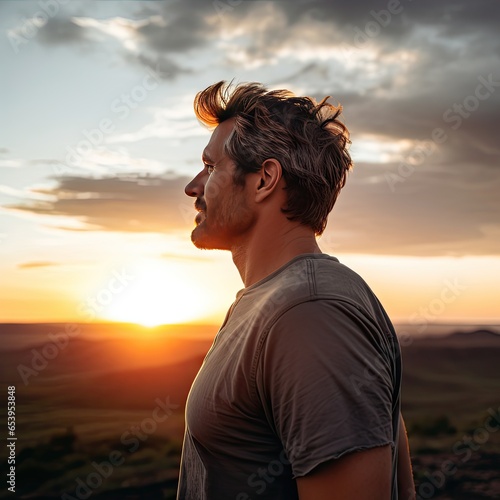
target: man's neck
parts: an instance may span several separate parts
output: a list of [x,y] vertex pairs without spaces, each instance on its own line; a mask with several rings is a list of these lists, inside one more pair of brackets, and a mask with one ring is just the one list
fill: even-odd
[[323,253],[317,244],[315,234],[306,227],[297,225],[272,233],[254,235],[249,240],[232,248],[231,251],[233,260],[239,272],[245,287],[249,286],[263,279],[297,256],[309,253]]

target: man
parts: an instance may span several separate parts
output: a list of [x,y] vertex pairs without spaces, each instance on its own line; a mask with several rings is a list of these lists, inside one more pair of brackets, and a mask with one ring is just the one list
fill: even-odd
[[239,291],[192,386],[186,406],[186,425],[178,493],[178,500],[247,500],[251,499],[350,500],[414,499],[411,471],[406,434],[400,412],[400,350],[392,324],[374,294],[358,275],[321,251],[315,238],[324,231],[328,216],[351,168],[347,128],[338,119],[341,109],[284,91],[269,91],[259,83],[245,84],[234,87],[220,81],[196,95],[194,109],[199,120],[214,130],[202,157],[204,166],[184,191],[195,200],[197,214],[191,240],[198,248],[229,250],[246,288]]

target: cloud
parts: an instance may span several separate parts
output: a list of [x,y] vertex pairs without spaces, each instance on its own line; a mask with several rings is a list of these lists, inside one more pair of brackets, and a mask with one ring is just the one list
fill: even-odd
[[[386,178],[386,164],[360,164],[355,169],[331,216],[330,224],[319,243],[325,251],[352,253],[397,255],[500,255],[500,202],[497,195],[500,185],[498,177],[478,179],[473,172],[467,177],[451,174],[446,169],[414,172],[391,193]],[[115,177],[90,178],[86,177],[61,177],[57,186],[33,191],[50,199],[38,200],[7,206],[8,209],[44,216],[67,216],[80,222],[80,226],[57,227],[70,231],[97,231],[146,232],[165,234],[181,231],[188,236],[195,214],[193,200],[185,196],[183,190],[189,178],[168,173],[161,175],[119,175]],[[175,253],[162,255],[166,259],[193,258]]]
[[311,0],[302,2],[288,2],[282,1],[272,2],[286,14],[287,24],[291,26],[300,22],[307,17],[330,23],[334,23],[340,28],[345,28],[344,35],[356,28],[365,29],[366,23],[375,20],[374,13],[381,19],[385,16],[386,20],[379,21],[382,27],[381,36],[396,39],[404,38],[409,35],[409,30],[420,25],[439,28],[445,36],[463,35],[480,32],[486,37],[497,30],[496,20],[500,11],[500,7],[498,3],[485,0],[474,2],[467,0],[456,0],[452,3],[448,2],[436,2],[432,0],[422,0],[418,2],[392,2],[392,12],[388,12],[389,2],[385,2],[375,5],[371,0],[362,0],[348,3],[337,0]]
[[397,186],[394,192],[389,191],[386,179],[386,166],[374,164],[360,164],[355,168],[331,215],[328,228],[319,244],[335,251],[349,253],[428,256],[500,255],[500,201],[497,194],[500,188],[500,179],[492,172],[489,177],[477,177],[477,172],[472,172],[467,176],[436,168],[420,172],[417,168],[414,173]]
[[177,21],[172,21],[171,27],[161,16],[156,15],[143,19],[137,20],[120,17],[114,17],[107,19],[98,19],[83,16],[63,17],[56,17],[49,19],[41,31],[39,37],[42,43],[50,45],[63,44],[77,44],[89,47],[94,43],[94,48],[101,47],[106,40],[112,39],[121,46],[122,57],[129,62],[155,70],[161,79],[170,80],[180,75],[190,73],[192,70],[181,65],[166,54],[180,52],[184,49],[198,45],[194,40],[193,32],[188,33],[184,31],[182,22],[178,28]]
[[45,267],[57,266],[61,265],[59,263],[47,261],[31,261],[33,262],[29,262],[18,264],[17,268],[21,269],[29,269]]
[[24,199],[35,200],[45,200],[50,199],[50,197],[39,192],[37,192],[36,188],[28,189],[20,189],[11,187],[6,185],[0,184],[0,193],[11,197]]
[[39,40],[43,43],[48,45],[71,44],[81,44],[92,40],[89,31],[77,23],[74,18],[64,17],[58,17],[50,17],[45,24],[40,30],[38,34]]
[[[500,155],[497,126],[500,97],[500,43],[496,32],[500,3],[485,0],[444,2],[429,0],[401,1],[399,12],[387,15],[388,1],[375,5],[370,1],[345,2],[326,0],[260,2],[247,0],[219,11],[212,2],[197,0],[137,3],[135,12],[123,10],[120,16],[93,18],[90,11],[68,19],[54,18],[40,31],[40,41],[49,44],[85,43],[101,40],[114,42],[95,46],[115,47],[128,63],[163,69],[163,79],[184,78],[190,93],[195,83],[193,75],[212,75],[212,69],[230,78],[235,74],[266,80],[272,87],[289,86],[296,92],[321,98],[328,94],[344,106],[345,120],[351,132],[357,166],[334,212],[323,242],[345,252],[429,255],[499,254],[498,159]],[[52,198],[29,201],[10,207],[37,214],[68,215],[84,223],[74,230],[146,231],[161,232],[192,225],[192,204],[182,192],[187,178],[161,176],[158,162],[153,175],[139,183],[139,179],[120,174],[114,177],[85,178],[77,175],[61,177],[56,188],[38,191],[38,195]],[[172,108],[154,109],[151,121],[134,131],[110,136],[107,141],[126,143],[154,137],[182,139],[205,133],[195,122]],[[110,168],[143,170],[125,155],[93,151],[81,167],[104,175]],[[481,78],[493,81],[488,98],[473,100]],[[434,130],[441,129],[447,138],[436,145],[431,139]],[[422,161],[414,161],[421,147],[432,148]],[[387,178],[393,174],[403,179],[392,187]],[[189,108],[179,97],[179,109]]]
[[[364,93],[386,95],[392,100],[420,94],[426,87],[432,97],[434,88],[453,72],[457,75],[477,74],[485,66],[493,68],[498,66],[500,45],[497,41],[495,21],[500,13],[500,5],[484,0],[474,4],[467,0],[457,0],[452,4],[427,0],[412,2],[401,1],[398,7],[389,12],[387,3],[376,6],[367,0],[349,3],[326,0],[313,0],[297,2],[272,1],[244,1],[233,6],[227,1],[222,9],[214,3],[196,0],[149,3],[132,12],[125,10],[121,16],[98,18],[87,15],[50,19],[40,34],[42,43],[65,43],[99,41],[113,40],[118,43],[123,57],[129,62],[157,70],[164,80],[170,80],[209,69],[209,58],[206,69],[196,57],[202,49],[216,57],[224,57],[229,75],[244,70],[283,63],[296,67],[299,61],[311,70],[289,75],[298,87],[313,91],[353,91],[357,94]],[[466,64],[455,64],[458,59]],[[318,61],[324,62],[320,69]]]
[[124,143],[128,144],[146,139],[157,138],[164,138],[181,140],[201,136],[206,136],[207,132],[205,128],[200,126],[194,115],[192,108],[193,96],[187,96],[187,98],[180,98],[178,104],[162,108],[157,108],[152,110],[153,118],[150,122],[135,131],[111,135],[107,140],[108,144],[117,143]]
[[23,166],[24,162],[24,160],[20,159],[1,159],[0,157],[0,168],[17,168]]
[[[432,90],[393,98],[386,96],[375,98],[371,95],[359,95],[340,93],[334,96],[343,104],[345,118],[354,136],[375,133],[390,140],[431,141],[433,129],[440,128],[446,133],[447,140],[439,145],[440,156],[439,160],[454,164],[458,161],[469,160],[488,166],[498,165],[497,156],[499,149],[494,127],[495,115],[494,109],[500,105],[500,86],[486,100],[482,101],[475,98],[475,90],[479,83],[479,78],[489,74],[485,73],[475,76],[470,76],[446,83],[436,84]],[[469,105],[477,105],[476,111],[467,111],[464,105]],[[500,85],[500,71],[493,79]]]
[[[265,52],[269,54],[283,48],[293,46],[298,34],[302,34],[301,45],[327,46],[332,47],[341,43],[353,44],[360,31],[369,33],[365,44],[390,42],[391,47],[397,47],[396,42],[405,42],[417,32],[423,37],[433,35],[436,42],[446,43],[451,39],[463,39],[476,44],[478,39],[487,40],[498,31],[496,20],[500,12],[500,4],[486,0],[480,0],[474,3],[468,0],[456,0],[453,4],[428,0],[416,2],[392,2],[391,13],[386,3],[376,6],[368,0],[347,3],[339,1],[323,0],[313,0],[297,2],[273,1],[243,1],[233,6],[228,2],[222,2],[224,9],[214,3],[197,0],[176,0],[168,2],[149,3],[135,12],[120,16],[101,19],[83,15],[66,18],[57,17],[50,19],[43,31],[43,41],[50,43],[80,42],[96,31],[119,40],[129,48],[156,55],[183,54],[228,36],[245,35],[250,39],[247,47],[248,53],[256,57]],[[366,27],[368,22],[372,23],[372,29]],[[373,26],[378,23],[380,30]]]
[[[56,175],[81,174],[81,171],[92,172],[95,174],[109,174],[113,171],[119,172],[129,172],[132,174],[139,172],[159,174],[165,170],[165,163],[161,161],[132,156],[126,147],[112,149],[102,146],[87,151],[81,152],[78,147],[69,149],[69,154],[66,155],[65,162],[56,161],[52,164],[53,170]],[[109,136],[107,142],[117,142],[121,135]],[[121,134],[127,136],[130,134]]]
[[210,258],[200,253],[196,254],[192,254],[168,253],[164,253],[160,255],[160,257],[167,260],[196,261],[210,261]]
[[8,154],[9,150],[5,148],[0,148],[0,168],[17,168],[33,166],[46,165],[51,166],[55,165],[60,164],[60,160],[50,159],[43,159],[45,158],[27,160],[23,158],[1,158],[1,156]]
[[[221,9],[200,0],[147,3],[132,13],[100,19],[83,15],[63,19],[58,17],[50,19],[40,34],[52,43],[92,39],[96,33],[119,42],[126,60],[152,68],[162,68],[158,72],[165,81],[203,69],[186,66],[187,54],[197,49],[212,47],[215,57],[225,57],[229,74],[244,67],[273,64],[279,70],[268,73],[273,86],[291,84],[295,89],[320,97],[330,94],[344,105],[352,129],[359,134],[377,134],[391,140],[427,140],[433,129],[444,125],[443,114],[449,107],[462,102],[474,89],[480,76],[486,76],[500,66],[500,44],[497,40],[495,22],[500,12],[500,4],[481,0],[477,4],[467,0],[457,0],[452,4],[427,0],[416,2],[403,2],[390,14],[386,3],[376,6],[367,0],[350,3],[326,0],[257,2],[245,1],[232,6],[229,2]],[[449,160],[467,157],[493,164],[497,147],[494,110],[500,102],[500,89],[453,135],[458,141],[450,140],[443,148]],[[162,137],[173,132],[158,113],[152,123],[135,132],[115,137],[115,141],[135,141],[151,135]],[[275,77],[286,67],[285,77]],[[493,78],[500,79],[500,73]]]
[[96,178],[73,176],[60,177],[56,187],[32,190],[42,195],[49,196],[53,199],[42,201],[35,201],[3,206],[9,210],[47,216],[64,216],[73,218],[81,222],[80,227],[58,227],[69,230],[143,232],[164,233],[188,229],[196,214],[192,201],[184,193],[184,187],[190,179],[170,173],[159,175],[130,174]]
[[207,25],[199,11],[195,10],[183,11],[180,9],[173,8],[162,15],[153,16],[149,18],[149,22],[143,24],[137,29],[137,33],[145,42],[147,47],[161,54],[168,53],[182,53],[200,46],[207,40]]
[[17,168],[23,166],[25,162],[23,159],[15,158],[2,158],[2,156],[4,156],[8,154],[9,153],[9,149],[2,147],[0,147],[0,168]]
[[151,68],[162,80],[171,80],[181,75],[185,75],[193,73],[194,71],[179,64],[172,59],[163,55],[153,56],[149,56],[143,53],[140,53],[136,55],[127,55],[126,58],[130,61],[138,63],[147,68]]

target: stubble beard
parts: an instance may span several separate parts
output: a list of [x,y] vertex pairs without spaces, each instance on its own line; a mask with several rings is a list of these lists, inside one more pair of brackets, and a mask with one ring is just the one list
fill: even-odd
[[205,250],[210,249],[214,249],[207,240],[206,234],[205,221],[200,222],[193,230],[191,234],[191,240],[194,245],[199,249]]
[[216,220],[216,225],[211,225],[210,222],[213,218],[208,219],[205,211],[203,219],[194,229],[191,234],[191,241],[198,249],[209,250],[231,250],[233,244],[243,236],[251,227],[255,219],[255,215],[243,204],[239,205],[236,210],[234,204],[229,203],[225,210],[216,210],[219,215],[224,213],[228,215],[222,220]]

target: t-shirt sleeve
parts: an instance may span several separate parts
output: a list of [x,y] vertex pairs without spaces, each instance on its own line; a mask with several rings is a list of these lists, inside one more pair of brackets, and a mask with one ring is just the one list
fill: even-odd
[[384,342],[375,324],[351,304],[332,300],[317,300],[296,305],[281,315],[269,330],[263,342],[256,368],[256,391],[262,402],[266,416],[281,442],[296,478],[305,475],[320,464],[350,452],[390,444],[394,446],[392,424],[394,377],[391,357],[384,349]]

